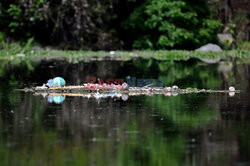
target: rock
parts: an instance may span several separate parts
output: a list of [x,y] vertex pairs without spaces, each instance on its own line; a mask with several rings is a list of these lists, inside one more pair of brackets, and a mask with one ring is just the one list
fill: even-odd
[[169,92],[164,94],[166,96],[171,96],[171,93]]
[[198,51],[206,51],[204,52],[209,51],[218,52],[222,51],[221,47],[215,44],[214,44],[208,43],[210,44],[207,44],[195,50]]
[[220,43],[228,45],[231,45],[232,44],[234,40],[233,36],[229,33],[225,33],[227,34],[217,34],[217,37]]

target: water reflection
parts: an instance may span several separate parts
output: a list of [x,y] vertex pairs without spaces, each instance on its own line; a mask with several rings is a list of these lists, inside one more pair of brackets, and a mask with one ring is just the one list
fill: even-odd
[[59,95],[49,95],[48,97],[48,101],[49,103],[53,103],[53,102],[57,104],[61,104],[65,99],[65,96]]
[[[249,165],[250,144],[249,123],[250,98],[249,77],[250,66],[246,64],[240,64],[232,63],[233,67],[229,70],[222,70],[219,64],[207,65],[198,61],[184,62],[161,62],[157,63],[153,60],[137,62],[96,62],[65,65],[63,62],[49,68],[46,63],[39,64],[32,70],[18,66],[5,68],[1,75],[0,88],[0,165],[127,165]],[[243,91],[231,97],[227,94],[204,93],[179,95],[173,94],[146,96],[142,95],[127,96],[127,100],[123,100],[121,94],[107,94],[102,96],[93,93],[93,97],[81,96],[70,96],[54,94],[37,95],[12,90],[23,85],[31,86],[42,83],[60,72],[62,72],[71,83],[84,82],[84,77],[93,75],[106,77],[111,76],[121,78],[129,75],[138,77],[142,74],[141,78],[146,77],[157,78],[161,77],[165,79],[164,83],[172,85],[176,84],[180,87],[193,87],[211,89],[227,89],[230,84]],[[101,66],[108,66],[113,65],[106,71]],[[40,76],[34,76],[38,70]],[[20,74],[19,70],[27,74]],[[93,72],[88,75],[88,70]],[[66,69],[62,70],[63,65]]]
[[[129,92],[125,93],[121,92],[113,92],[109,93],[105,92],[98,93],[100,92],[92,92],[86,93],[88,92],[82,93],[47,93],[43,92],[39,93],[40,92],[35,92],[34,95],[40,95],[47,99],[47,100],[49,103],[53,103],[60,104],[65,100],[66,96],[71,97],[81,97],[89,99],[94,99],[99,102],[100,100],[108,98],[112,98],[114,101],[119,100],[128,101],[129,97],[138,96],[146,96],[163,95],[167,97],[174,97],[178,95],[180,93],[177,91],[173,91],[149,92],[147,91],[143,93],[142,91],[138,92]],[[237,93],[233,91],[233,92],[204,92],[207,93],[223,93],[227,94],[228,93],[229,96],[232,97]],[[194,94],[203,93],[205,93],[202,91],[188,91],[184,92],[182,92],[181,95],[192,93]],[[239,93],[241,92],[236,92]]]

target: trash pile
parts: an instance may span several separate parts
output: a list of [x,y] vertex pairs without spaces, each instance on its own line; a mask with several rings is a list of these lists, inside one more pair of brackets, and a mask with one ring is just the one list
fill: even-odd
[[[177,96],[180,92],[180,94],[193,93],[229,93],[229,96],[233,97],[235,94],[240,92],[239,90],[235,90],[236,87],[230,86],[228,90],[209,90],[193,88],[179,89],[179,87],[175,85],[171,87],[168,86],[164,87],[153,87],[148,85],[141,87],[131,87],[125,82],[121,84],[116,85],[112,83],[111,84],[101,83],[98,84],[94,83],[88,83],[81,85],[70,86],[66,86],[66,81],[61,77],[56,77],[48,80],[47,83],[42,86],[38,86],[34,89],[37,94],[41,94],[45,97],[48,97],[48,103],[54,103],[59,104],[64,101],[66,96],[79,96],[98,99],[111,97],[112,98],[120,98],[124,101],[128,100],[129,96],[146,95],[151,96],[157,94],[163,94],[166,96]],[[106,91],[98,91],[100,90],[108,90]]]

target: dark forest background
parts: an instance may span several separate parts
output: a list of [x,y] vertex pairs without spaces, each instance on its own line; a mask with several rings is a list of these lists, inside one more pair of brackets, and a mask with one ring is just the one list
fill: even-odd
[[127,49],[193,49],[210,42],[217,43],[217,33],[231,33],[236,41],[249,41],[250,35],[250,24],[249,20],[250,16],[249,8],[250,4],[249,0],[69,0],[0,0],[0,39],[3,38],[8,42],[18,41],[22,42],[32,38],[42,46],[49,46],[60,49],[108,50]]

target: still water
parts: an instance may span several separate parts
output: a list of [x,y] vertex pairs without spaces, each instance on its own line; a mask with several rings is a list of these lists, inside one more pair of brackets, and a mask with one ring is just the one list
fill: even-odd
[[[250,64],[246,64],[235,61],[226,61],[210,64],[194,59],[186,61],[162,61],[137,59],[128,62],[105,60],[101,61],[70,63],[63,60],[34,62],[24,61],[14,64],[10,62],[1,62],[0,77],[0,166],[11,165],[15,166],[40,165],[86,165],[90,166],[103,165],[125,166],[142,165],[158,166],[193,165],[211,165],[216,166],[226,165],[241,166],[250,165],[250,99]],[[142,78],[162,79],[165,85],[177,85],[182,88],[228,89],[229,86],[234,86],[242,92],[231,96],[225,93],[184,94],[180,95],[129,96],[127,100],[110,96],[105,98],[62,96],[61,102],[54,102],[46,96],[36,95],[30,92],[22,92],[15,89],[40,85],[55,76],[61,76],[70,84],[80,84],[86,82],[86,76],[95,76],[103,79],[112,78],[124,78],[128,76]]]

